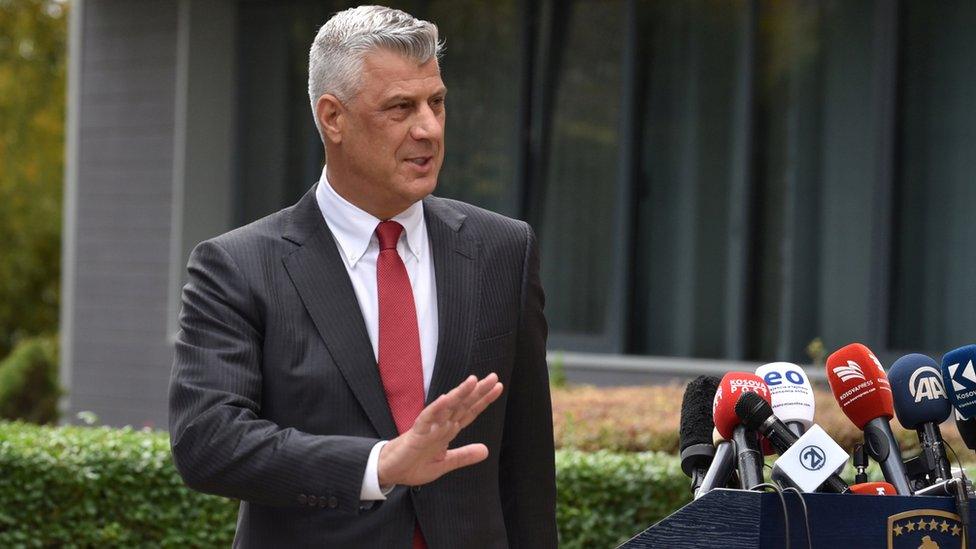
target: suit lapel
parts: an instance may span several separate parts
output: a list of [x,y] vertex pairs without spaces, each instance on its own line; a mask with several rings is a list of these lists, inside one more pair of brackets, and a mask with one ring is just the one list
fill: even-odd
[[445,200],[429,196],[424,202],[425,217],[434,262],[438,316],[438,344],[432,380],[427,398],[428,403],[454,387],[463,380],[467,372],[467,359],[474,333],[480,287],[478,264],[479,243],[460,229],[466,217],[456,210]]
[[297,290],[317,330],[324,341],[335,363],[381,438],[392,439],[398,435],[383,389],[374,355],[356,295],[331,233],[317,205],[314,186],[293,209],[291,222],[284,238],[300,246],[293,253],[283,258],[284,266]]

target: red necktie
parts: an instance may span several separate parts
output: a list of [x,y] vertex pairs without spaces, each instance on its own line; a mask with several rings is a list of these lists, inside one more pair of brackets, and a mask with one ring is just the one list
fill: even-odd
[[[396,249],[403,227],[395,221],[383,221],[377,226],[376,231],[380,249],[376,265],[379,315],[379,354],[378,366],[383,386],[398,432],[402,434],[411,428],[416,418],[424,407],[425,395],[418,323],[411,285],[405,266]],[[414,530],[413,549],[427,549],[418,523]]]

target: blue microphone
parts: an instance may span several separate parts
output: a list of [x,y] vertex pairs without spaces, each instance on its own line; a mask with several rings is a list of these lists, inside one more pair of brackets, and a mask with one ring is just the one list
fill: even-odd
[[970,419],[976,416],[976,366],[976,345],[967,345],[946,353],[942,361],[942,376],[945,382],[949,400],[964,419]]
[[940,368],[932,358],[921,354],[910,354],[900,358],[893,363],[888,373],[896,416],[904,428],[916,430],[920,441],[921,454],[905,463],[910,475],[920,487],[929,486],[939,481],[951,478],[951,469],[939,427],[950,415],[952,408],[945,390]]

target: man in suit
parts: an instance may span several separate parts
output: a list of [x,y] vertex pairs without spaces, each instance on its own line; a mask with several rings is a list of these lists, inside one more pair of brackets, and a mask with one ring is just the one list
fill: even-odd
[[196,246],[190,257],[170,392],[170,429],[174,461],[185,482],[196,490],[241,499],[234,547],[552,547],[556,545],[553,437],[545,351],[546,333],[536,240],[528,225],[466,204],[432,196],[444,155],[445,89],[439,73],[437,27],[400,11],[370,5],[338,13],[321,28],[310,51],[309,96],[328,159],[319,181],[296,205]]

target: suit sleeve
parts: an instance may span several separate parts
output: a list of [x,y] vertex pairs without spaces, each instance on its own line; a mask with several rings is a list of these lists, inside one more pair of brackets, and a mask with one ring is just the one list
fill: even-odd
[[536,237],[527,224],[521,295],[521,306],[515,363],[508,386],[504,431],[500,456],[499,482],[509,546],[513,548],[531,547],[535,548],[554,547],[558,546],[555,514],[556,496],[552,415],[546,355],[547,324],[543,313],[544,295],[539,276],[539,257]]
[[370,451],[377,440],[368,438],[312,435],[293,428],[283,428],[261,417],[263,323],[250,287],[234,259],[218,244],[209,240],[197,246],[191,254],[188,266],[189,279],[183,291],[183,305],[169,392],[171,448],[176,468],[188,486],[200,491],[272,506],[317,506],[327,513],[358,513],[363,476]]

